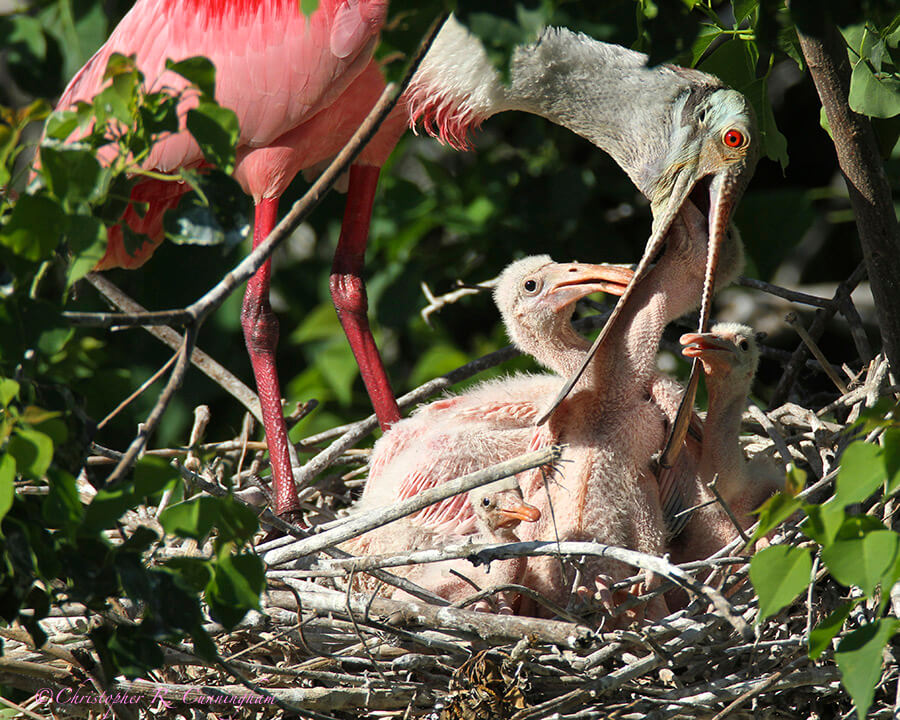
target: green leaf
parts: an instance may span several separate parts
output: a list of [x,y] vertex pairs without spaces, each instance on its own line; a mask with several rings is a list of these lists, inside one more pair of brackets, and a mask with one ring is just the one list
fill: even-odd
[[209,98],[215,97],[215,85],[216,71],[212,62],[204,56],[194,56],[178,62],[166,60],[166,68],[182,76],[199,89],[205,95]]
[[137,71],[123,71],[113,75],[111,83],[93,98],[92,104],[98,124],[103,125],[112,119],[127,127],[133,124],[141,76]]
[[52,113],[48,119],[45,128],[45,137],[64,141],[80,126],[80,116],[76,111],[70,110],[60,110]]
[[715,75],[735,89],[743,92],[745,88],[756,81],[756,60],[753,49],[750,44],[734,37],[722,43],[700,64],[699,69],[705,72]]
[[42,419],[39,421],[31,421],[34,429],[50,437],[55,447],[59,446],[65,443],[68,438],[68,429],[64,421],[59,418],[54,416],[60,414],[42,410],[41,415]]
[[835,636],[840,630],[852,610],[862,599],[857,598],[841,605],[824,619],[810,632],[809,641],[809,657],[815,661],[828,647]]
[[59,417],[61,413],[57,411],[49,411],[29,404],[23,411],[20,419],[23,423],[31,425],[38,424],[50,419]]
[[733,0],[733,7],[736,26],[740,25],[742,21],[746,19],[749,15],[755,11],[759,5],[759,0]]
[[352,390],[354,382],[359,374],[359,368],[347,343],[341,339],[335,339],[315,353],[314,364],[319,371],[336,398],[342,405],[349,405],[352,400]]
[[50,437],[33,429],[23,428],[17,428],[9,439],[7,450],[15,459],[18,472],[25,476],[40,479],[44,477],[51,463],[53,454],[53,443]]
[[75,479],[71,474],[54,468],[50,471],[49,484],[49,494],[41,509],[43,517],[48,528],[67,528],[76,526],[81,520],[84,515],[84,508],[80,501]]
[[765,536],[782,522],[795,513],[803,505],[800,501],[785,493],[779,492],[764,502],[755,512],[759,518],[759,525],[753,537],[753,541]]
[[206,160],[228,174],[234,170],[235,153],[234,149],[240,134],[237,116],[232,110],[222,107],[213,102],[201,100],[197,107],[188,111],[186,123],[187,128],[199,145]]
[[321,303],[305,315],[303,322],[290,334],[290,342],[299,344],[315,340],[328,339],[341,336],[342,331],[341,326],[332,303]]
[[104,189],[105,176],[93,150],[82,145],[63,145],[55,147],[45,144],[41,150],[41,160],[45,179],[49,190],[64,204],[72,205],[93,200],[101,194]]
[[145,96],[140,106],[139,111],[144,128],[149,134],[160,134],[166,132],[174,133],[178,131],[177,99],[167,92],[159,92]]
[[846,516],[842,506],[832,500],[822,505],[807,505],[802,508],[808,517],[801,527],[804,533],[811,539],[824,546],[831,544],[845,521]]
[[195,193],[186,193],[180,201],[176,211],[165,213],[164,224],[167,238],[178,244],[213,245],[223,244],[229,249],[250,238],[251,222],[249,201],[248,197],[233,178],[213,169],[196,177]]
[[319,0],[300,0],[300,5],[301,11],[308,17],[312,15],[319,7]]
[[858,62],[852,71],[849,98],[850,107],[856,112],[873,117],[882,118],[890,118],[900,113],[900,76],[894,73],[876,73],[867,61],[863,59]]
[[799,494],[806,487],[807,472],[797,466],[793,463],[790,463],[787,468],[785,483],[786,493],[793,497]]
[[96,648],[104,648],[111,657],[105,659],[109,662],[113,662],[119,673],[128,678],[135,678],[146,674],[148,670],[160,667],[164,661],[163,652],[158,640],[153,637],[149,629],[142,624],[134,626],[122,625],[116,627],[105,641],[97,636],[97,631],[89,633]]
[[223,555],[214,564],[214,574],[206,590],[205,598],[209,604],[212,616],[227,628],[232,628],[243,618],[247,611],[259,608],[259,597],[265,586],[265,573],[262,561],[256,554],[245,553],[237,555]]
[[409,385],[416,387],[423,383],[452,371],[468,362],[470,358],[460,350],[449,343],[437,343],[428,348],[421,356],[417,362],[409,378]]
[[12,506],[15,493],[15,487],[16,463],[13,457],[9,453],[4,453],[0,458],[0,522]]
[[887,591],[896,579],[895,570],[900,552],[900,534],[884,529],[873,531],[867,531],[862,537],[851,539],[837,539],[822,550],[822,558],[835,580],[846,586],[857,586],[869,597],[873,596],[876,588],[880,585]]
[[877,518],[869,515],[854,515],[845,518],[835,537],[836,540],[850,540],[863,538],[870,532],[886,530],[884,523]]
[[819,119],[819,124],[833,141],[833,137],[830,126],[824,106],[820,108]]
[[135,494],[141,498],[147,497],[152,501],[156,500],[156,496],[165,490],[172,489],[181,482],[179,473],[172,465],[163,458],[150,456],[145,456],[139,460],[134,469],[134,486]]
[[777,46],[797,64],[799,70],[805,71],[806,67],[805,59],[803,55],[795,25],[790,19],[790,14],[787,12],[783,12],[784,17],[783,24],[779,27],[777,37]]
[[767,78],[761,78],[739,89],[745,94],[756,112],[757,121],[761,136],[761,151],[770,159],[780,164],[784,169],[788,164],[787,140],[777,127],[773,109],[768,97]]
[[219,498],[210,497],[199,497],[169,506],[160,513],[159,519],[166,533],[177,536],[191,538],[199,541],[208,536],[215,524],[220,508]]
[[68,229],[66,235],[72,255],[72,260],[68,268],[66,278],[66,286],[69,290],[76,282],[92,271],[105,254],[107,246],[107,232],[104,224],[94,217],[83,215],[71,215],[69,219]]
[[887,643],[897,630],[900,621],[895,618],[882,618],[853,631],[842,639],[835,652],[835,660],[842,674],[841,682],[852,699],[859,718],[865,717],[874,697],[874,689],[882,674],[882,653]]
[[842,455],[836,483],[835,502],[842,507],[852,504],[862,502],[883,486],[886,479],[882,450],[878,445],[857,441],[849,446]]
[[99,490],[87,509],[84,525],[89,530],[95,531],[112,527],[125,511],[139,505],[144,499],[152,496],[177,482],[177,478],[173,477],[174,470],[170,467],[160,468],[160,464],[168,466],[162,458],[144,457],[136,464],[132,482],[124,482],[112,488],[108,487]]
[[750,565],[750,578],[759,599],[759,622],[776,613],[789,604],[809,585],[812,566],[812,559],[809,551],[784,545],[773,545],[757,553],[752,559]]
[[218,506],[216,527],[217,531],[217,540],[218,544],[227,543],[243,544],[250,541],[259,528],[256,512],[251,508],[237,501],[230,496],[215,498]]
[[0,404],[4,408],[8,406],[11,401],[17,397],[20,387],[19,383],[12,379],[4,378],[0,378]]
[[884,465],[887,476],[887,486],[886,493],[890,495],[895,492],[900,485],[900,428],[889,428],[884,432],[882,440],[883,444],[883,455]]
[[108,58],[106,67],[104,71],[103,79],[108,80],[122,74],[128,74],[136,70],[135,57],[115,52]]
[[705,24],[701,24],[700,29],[692,47],[692,66],[696,66],[708,49],[711,44],[715,40],[722,34],[722,30],[714,25]]
[[190,557],[183,557],[179,558],[171,558],[165,562],[165,567],[184,585],[189,589],[198,594],[202,592],[212,577],[212,563],[204,558]]
[[5,245],[14,253],[28,260],[38,261],[46,258],[55,250],[65,227],[65,215],[59,204],[50,198],[42,195],[38,196],[24,195],[16,203],[9,221],[0,230],[0,244]]

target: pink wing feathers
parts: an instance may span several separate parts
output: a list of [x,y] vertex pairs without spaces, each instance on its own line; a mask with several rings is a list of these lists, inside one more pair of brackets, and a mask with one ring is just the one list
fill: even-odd
[[[134,54],[150,92],[167,87],[179,92],[187,81],[164,68],[166,59],[180,60],[200,54],[210,58],[217,68],[216,100],[236,112],[241,129],[236,177],[256,199],[280,195],[299,169],[327,158],[341,148],[382,89],[384,80],[370,59],[388,8],[385,0],[323,0],[309,19],[300,12],[297,0],[138,0],[101,48],[76,75],[62,95],[58,106],[65,109],[80,100],[88,100],[101,90],[107,61],[113,53]],[[159,141],[144,166],[166,172],[203,163],[201,150],[185,130]],[[156,232],[156,242],[161,236],[162,212],[172,206],[186,188],[158,183],[135,188],[134,197],[152,203],[136,230]],[[155,244],[145,246],[138,257],[130,257],[121,246],[120,235],[114,232],[102,267],[137,266],[149,257]],[[391,147],[403,129],[394,121],[389,140],[381,143]],[[329,110],[343,117],[321,118],[307,127],[303,126]],[[180,110],[184,113],[197,99],[188,97]],[[350,98],[342,98],[352,83],[356,87]],[[377,153],[382,160],[389,150],[380,146]],[[132,212],[125,220],[130,224],[137,216]],[[363,74],[366,81],[353,82]]]

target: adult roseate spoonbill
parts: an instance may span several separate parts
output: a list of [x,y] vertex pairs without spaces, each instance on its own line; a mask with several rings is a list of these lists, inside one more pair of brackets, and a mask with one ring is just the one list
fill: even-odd
[[[535,434],[534,421],[562,382],[560,375],[537,375],[527,374],[488,381],[461,395],[450,396],[418,408],[411,417],[399,421],[374,444],[369,475],[362,498],[367,507],[390,503],[451,479],[528,452]],[[499,276],[494,296],[511,336],[524,351],[532,353],[540,363],[563,375],[576,368],[589,343],[573,330],[570,321],[577,300],[595,292],[621,293],[631,276],[631,270],[619,266],[576,263],[553,263],[549,256],[537,256],[514,263]],[[462,494],[428,507],[413,517],[415,522],[449,533],[471,533],[474,521],[471,504]]]
[[[297,0],[138,0],[107,41],[70,82],[58,104],[62,110],[101,91],[107,61],[112,53],[133,54],[151,92],[166,87],[183,90],[186,80],[165,69],[165,60],[204,55],[217,67],[216,101],[236,112],[241,126],[234,176],[255,202],[254,247],[267,237],[276,222],[278,199],[298,171],[334,157],[354,132],[385,87],[372,53],[387,12],[387,0],[322,0],[310,18],[301,13]],[[382,428],[400,417],[366,319],[367,302],[361,272],[373,197],[380,167],[403,130],[404,116],[398,111],[385,124],[351,167],[346,211],[331,278],[331,290],[340,319],[349,338]],[[298,509],[274,356],[279,327],[268,301],[270,265],[267,261],[247,284],[241,321],[257,384],[274,477],[276,513],[282,515]],[[130,205],[122,221],[150,238],[133,256],[126,251],[119,228],[110,233],[107,252],[96,268],[137,267],[145,262],[162,239],[162,212],[176,205],[186,186],[173,182],[149,180],[136,184],[131,200],[150,205],[142,216]],[[163,138],[152,150],[144,167],[163,173],[204,164],[199,147],[186,131]]]
[[[508,478],[475,489],[463,496],[470,506],[474,521],[471,532],[464,532],[457,528],[455,532],[446,533],[408,518],[387,525],[344,544],[344,548],[356,554],[375,554],[407,551],[464,542],[485,543],[500,543],[519,542],[515,530],[521,522],[533,523],[540,518],[540,512],[525,502],[514,479]],[[447,600],[456,602],[473,594],[477,588],[518,583],[525,568],[525,557],[490,563],[492,568],[477,569],[464,559],[410,566],[407,570],[400,568],[395,571]],[[511,614],[514,597],[510,592],[501,592],[496,599],[501,614]],[[479,601],[474,609],[486,610],[490,607],[486,601]],[[405,594],[400,591],[389,588],[395,598]],[[373,501],[371,497],[360,503],[368,508]],[[394,498],[386,498],[386,503],[394,503]],[[458,575],[469,577],[469,583]],[[451,573],[451,569],[460,575]]]
[[[700,331],[707,329],[715,266],[728,222],[755,166],[759,149],[753,113],[745,98],[713,76],[694,70],[667,65],[648,68],[645,55],[560,28],[547,28],[537,42],[517,48],[511,61],[509,85],[503,85],[479,41],[452,17],[445,24],[412,83],[408,96],[411,117],[421,120],[426,129],[454,146],[466,146],[468,129],[507,109],[534,113],[573,130],[610,154],[651,202],[654,226],[633,280],[578,371],[563,388],[552,407],[556,407],[580,376],[598,346],[604,342],[658,251],[674,218],[689,196],[708,211],[709,242],[701,310]],[[698,370],[694,365],[692,379],[681,416],[686,419],[692,406]],[[687,424],[679,420],[675,447],[679,446]]]
[[[745,459],[739,443],[740,425],[758,363],[759,352],[752,328],[734,323],[718,323],[707,333],[691,333],[682,335],[683,355],[700,360],[704,371],[708,392],[709,402],[698,469],[698,481],[689,497],[685,498],[686,506],[691,507],[715,500],[707,485],[715,479],[718,492],[744,530],[754,523],[749,513],[783,485],[784,477],[774,465],[761,456],[748,463]],[[670,550],[676,563],[704,559],[737,537],[738,532],[728,515],[716,502],[694,510],[681,534],[670,543]]]

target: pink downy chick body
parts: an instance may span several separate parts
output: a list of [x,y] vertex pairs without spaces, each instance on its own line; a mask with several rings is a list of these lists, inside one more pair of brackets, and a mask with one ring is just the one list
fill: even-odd
[[[558,389],[563,379],[557,374],[521,374],[485,382],[463,394],[450,396],[418,408],[411,417],[398,422],[374,445],[369,476],[361,501],[373,507],[406,498],[444,482],[522,454],[532,447],[536,431],[534,424],[544,404]],[[494,295],[502,312],[506,304],[506,288],[516,285],[522,273],[536,273],[541,287],[532,294],[533,312],[522,321],[530,327],[519,337],[542,364],[564,374],[579,361],[579,351],[584,341],[572,329],[570,319],[577,300],[593,292],[621,292],[630,278],[631,270],[617,266],[598,266],[580,263],[555,263],[546,255],[515,262],[500,275]],[[474,519],[470,504],[464,496],[457,496],[414,515],[415,522],[437,530],[455,534],[472,532]],[[526,334],[537,341],[538,349],[525,338]]]
[[758,365],[759,351],[752,328],[735,323],[718,323],[707,333],[690,333],[682,335],[683,355],[699,359],[703,367],[709,400],[697,473],[698,481],[686,499],[687,507],[704,506],[694,511],[681,534],[671,541],[669,548],[674,562],[687,562],[706,558],[738,537],[737,529],[707,486],[715,480],[717,490],[744,530],[755,522],[751,512],[784,485],[784,473],[764,456],[747,462],[739,442],[741,421]]
[[[667,532],[663,507],[682,508],[682,486],[692,484],[691,459],[686,453],[661,489],[654,462],[664,442],[669,425],[676,413],[679,386],[656,371],[655,358],[663,330],[669,321],[698,305],[703,286],[707,234],[702,215],[688,202],[670,229],[665,253],[634,290],[629,304],[622,309],[618,325],[574,389],[535,438],[535,445],[565,444],[564,455],[551,476],[536,472],[521,481],[526,500],[540,509],[543,517],[537,525],[523,529],[523,540],[591,540],[659,555],[664,552]],[[608,607],[610,600],[606,592],[609,582],[634,574],[628,567],[607,559],[590,559],[581,570],[581,577],[554,558],[531,558],[525,583],[564,606],[575,599],[571,593],[584,594],[595,583]],[[730,280],[742,264],[741,246],[735,235],[728,236],[718,277],[720,284]],[[659,598],[647,608],[653,616],[664,614],[667,608]],[[582,354],[590,344],[581,338]]]

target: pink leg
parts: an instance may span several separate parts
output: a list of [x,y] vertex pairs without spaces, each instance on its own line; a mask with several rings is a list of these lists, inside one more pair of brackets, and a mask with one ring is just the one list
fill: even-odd
[[[283,516],[299,509],[299,503],[294,483],[289,454],[287,431],[282,410],[280,389],[275,361],[275,354],[279,333],[278,321],[269,304],[270,262],[266,262],[248,282],[242,306],[241,322],[257,385],[273,476],[276,515]],[[256,206],[253,244],[254,248],[266,238],[276,223],[278,198],[262,199]]]
[[401,417],[392,389],[370,330],[367,317],[368,305],[364,283],[361,277],[375,191],[380,169],[373,166],[355,165],[351,167],[347,201],[339,243],[335,254],[330,282],[331,293],[339,319],[347,336],[381,427],[384,431]]

